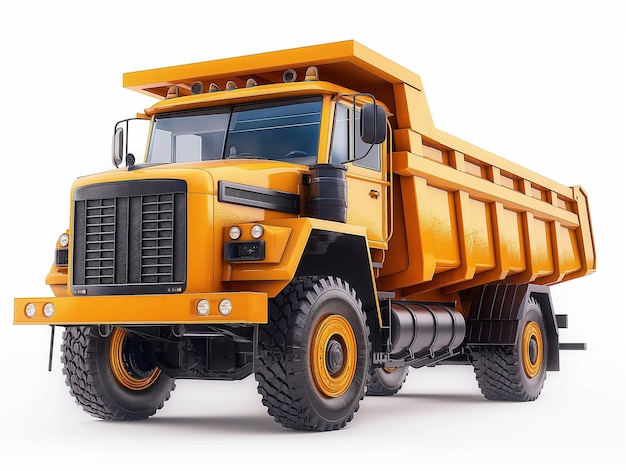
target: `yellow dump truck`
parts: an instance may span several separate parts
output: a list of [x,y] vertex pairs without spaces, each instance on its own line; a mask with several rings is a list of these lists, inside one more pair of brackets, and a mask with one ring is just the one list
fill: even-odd
[[392,395],[400,391],[410,367],[456,364],[473,365],[482,394],[492,400],[534,401],[540,393],[548,370],[559,370],[559,349],[582,348],[582,344],[559,344],[558,329],[566,326],[567,316],[554,313],[548,286],[594,272],[595,254],[586,193],[580,186],[568,187],[436,129],[419,76],[352,40],[260,54],[126,73],[123,85],[158,100],[134,119],[147,121],[150,128],[144,157],[128,153],[130,119],[116,124],[113,140],[113,170],[76,179],[71,191],[69,227],[57,240],[56,257],[46,281],[55,296],[14,299],[14,324],[64,326],[61,350],[64,373],[73,396],[85,411],[99,418],[118,420],[146,419],[163,406],[178,379],[238,380],[254,373],[264,405],[277,422],[290,429],[339,430],[352,419],[364,395]]

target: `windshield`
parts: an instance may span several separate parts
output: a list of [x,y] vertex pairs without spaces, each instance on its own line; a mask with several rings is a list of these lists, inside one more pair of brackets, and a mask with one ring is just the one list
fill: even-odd
[[167,163],[214,160],[226,158],[254,158],[286,161],[307,165],[316,163],[319,135],[322,103],[321,98],[306,99],[263,103],[168,114],[155,118],[148,154],[148,162]]

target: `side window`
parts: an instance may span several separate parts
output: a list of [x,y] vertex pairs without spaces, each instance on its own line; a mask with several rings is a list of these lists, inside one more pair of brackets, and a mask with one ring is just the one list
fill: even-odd
[[[355,165],[374,170],[379,171],[381,170],[381,165],[380,144],[372,145],[364,143],[360,138],[358,134],[355,140],[356,146],[354,159],[358,159],[353,163]],[[356,118],[356,127],[358,133],[360,129],[360,119],[361,113],[357,109]]]
[[344,163],[350,160],[354,160],[354,165],[377,171],[381,171],[381,164],[380,145],[371,145],[363,143],[359,137],[360,123],[360,111],[356,110],[356,121],[353,126],[350,116],[353,114],[351,108],[341,104],[337,104],[336,109],[331,148],[330,162],[334,164]]
[[345,105],[337,104],[335,112],[335,118],[334,122],[330,158],[330,162],[334,164],[342,164],[350,159],[349,147],[350,137],[350,131],[349,110]]

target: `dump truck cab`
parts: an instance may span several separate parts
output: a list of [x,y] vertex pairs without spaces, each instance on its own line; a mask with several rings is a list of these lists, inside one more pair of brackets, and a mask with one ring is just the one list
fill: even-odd
[[[288,216],[310,216],[310,202],[307,193],[309,167],[319,164],[344,165],[354,184],[347,186],[352,191],[359,191],[357,181],[367,182],[362,190],[371,195],[369,203],[347,208],[347,214],[341,221],[365,226],[370,246],[385,249],[389,234],[387,203],[389,180],[389,153],[385,140],[387,128],[384,105],[372,96],[355,92],[328,82],[319,81],[317,67],[309,67],[303,81],[297,83],[297,72],[286,70],[283,75],[284,83],[259,85],[255,79],[247,79],[245,88],[237,88],[235,81],[227,82],[223,91],[214,82],[208,85],[208,92],[189,96],[173,97],[181,90],[175,86],[169,98],[146,110],[146,115],[152,118],[151,134],[145,158],[146,165],[183,163],[210,172],[214,169],[240,169],[242,160],[262,161],[258,168],[271,167],[281,168],[280,163],[291,164],[282,168],[282,172],[298,174],[296,181],[281,183],[280,177],[260,186],[299,195],[301,206],[296,208],[289,202]],[[361,107],[380,110],[377,123],[375,113],[369,113],[361,121]],[[205,90],[205,84],[195,81],[195,90]],[[250,181],[237,182],[233,176],[234,183],[254,184]],[[253,161],[242,165],[253,166]]]

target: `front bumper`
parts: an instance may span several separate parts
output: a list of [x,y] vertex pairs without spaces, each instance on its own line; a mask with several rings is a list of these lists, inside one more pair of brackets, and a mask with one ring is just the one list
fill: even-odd
[[[227,292],[225,293],[198,293],[162,295],[94,296],[69,296],[42,298],[15,298],[14,303],[14,324],[25,325],[95,325],[100,324],[135,325],[204,324],[267,323],[267,294],[255,292]],[[210,309],[208,315],[202,316],[196,312],[197,303],[203,299],[209,301]],[[227,315],[220,314],[218,306],[223,299],[229,299],[232,304],[232,312]],[[49,317],[44,316],[43,309],[48,302],[54,306],[54,313]],[[26,308],[30,303],[36,307],[33,317],[27,317]]]

